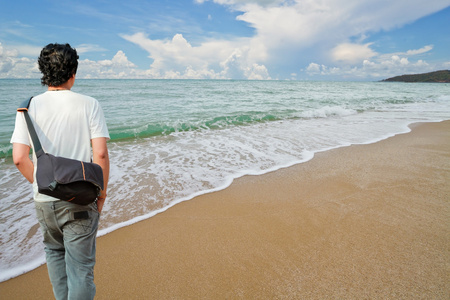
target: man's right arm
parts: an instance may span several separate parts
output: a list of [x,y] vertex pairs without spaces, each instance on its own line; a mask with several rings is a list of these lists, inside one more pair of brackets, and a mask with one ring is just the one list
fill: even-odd
[[30,146],[24,144],[18,143],[13,143],[13,159],[14,163],[23,176],[32,184],[34,180],[33,176],[34,170],[34,166],[29,156],[30,150]]

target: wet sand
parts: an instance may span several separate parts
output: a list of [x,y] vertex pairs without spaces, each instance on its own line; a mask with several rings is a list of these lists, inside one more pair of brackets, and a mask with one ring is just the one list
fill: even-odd
[[[97,299],[450,299],[450,121],[437,123],[415,124],[411,133],[399,135],[374,144],[352,146],[319,153],[309,162],[259,176],[247,176],[237,180],[225,190],[201,196],[179,204],[156,216],[99,238],[95,276],[97,287]],[[52,299],[52,293],[45,265],[36,270],[0,284],[0,299]]]

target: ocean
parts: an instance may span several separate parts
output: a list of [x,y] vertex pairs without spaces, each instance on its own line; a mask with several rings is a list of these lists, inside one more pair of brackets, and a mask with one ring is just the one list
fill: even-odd
[[[116,229],[153,216],[180,202],[189,200],[198,195],[224,189],[240,176],[262,174],[310,160],[316,153],[354,144],[369,144],[409,130],[408,125],[417,122],[435,122],[450,119],[450,84],[423,83],[351,82],[254,81],[215,80],[77,80],[73,91],[93,96],[102,104],[111,136],[109,143],[111,170],[107,200],[102,214],[99,235],[104,235]],[[37,79],[18,80],[2,79],[0,83],[0,170],[0,282],[14,277],[37,267],[45,262],[40,230],[35,216],[31,185],[18,172],[12,162],[10,139],[14,126],[16,108],[23,101],[46,90]]]

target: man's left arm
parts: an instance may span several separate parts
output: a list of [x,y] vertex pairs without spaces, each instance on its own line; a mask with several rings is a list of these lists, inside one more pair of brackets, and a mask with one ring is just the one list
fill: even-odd
[[92,148],[93,152],[93,162],[101,166],[103,171],[104,183],[104,188],[101,193],[97,201],[98,209],[100,213],[102,209],[107,195],[107,192],[106,194],[109,177],[109,170],[110,168],[109,155],[107,147],[107,139],[102,137],[100,138],[95,138],[91,139]]

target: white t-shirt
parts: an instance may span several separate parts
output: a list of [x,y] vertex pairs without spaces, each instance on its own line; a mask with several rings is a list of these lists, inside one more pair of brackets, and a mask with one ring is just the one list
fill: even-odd
[[[33,98],[30,104],[28,111],[43,149],[46,152],[58,156],[89,162],[91,161],[91,139],[103,137],[109,139],[109,135],[103,112],[97,100],[91,97],[76,93],[69,90],[48,91]],[[17,112],[15,127],[10,143],[19,143],[32,146],[32,143],[24,116],[23,112]],[[52,197],[38,193],[36,180],[34,180],[33,186],[35,201],[43,202],[58,200]],[[34,179],[36,171],[36,157],[33,152],[33,160],[35,168],[34,173]]]

